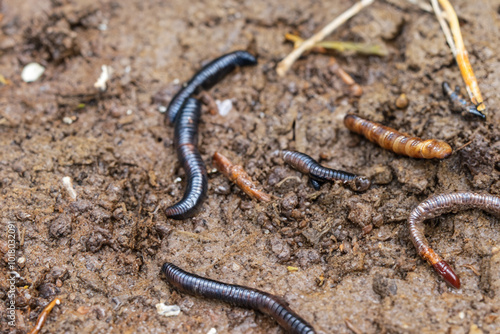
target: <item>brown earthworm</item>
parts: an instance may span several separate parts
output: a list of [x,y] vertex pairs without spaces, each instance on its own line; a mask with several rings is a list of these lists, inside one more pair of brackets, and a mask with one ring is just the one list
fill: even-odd
[[40,314],[34,327],[28,334],[37,334],[41,329],[45,323],[47,319],[48,316],[55,305],[59,305],[61,302],[60,298],[56,298],[50,302],[42,311]]
[[443,159],[449,157],[452,152],[452,148],[445,142],[433,139],[423,140],[417,137],[412,137],[393,129],[365,119],[352,114],[347,114],[344,119],[344,123],[348,129],[362,135],[372,142],[373,142],[385,149],[393,152],[415,158],[434,159],[432,158]]
[[408,219],[408,226],[410,233],[410,237],[420,256],[427,260],[440,275],[444,278],[447,283],[456,288],[460,288],[460,281],[458,277],[444,260],[431,249],[427,240],[424,234],[424,227],[423,222],[428,219],[436,217],[447,212],[471,209],[481,209],[497,216],[500,216],[500,198],[487,194],[479,194],[468,192],[456,192],[458,193],[443,194],[434,196],[419,204],[411,213]]
[[231,181],[233,182],[248,195],[261,201],[267,202],[271,201],[271,196],[259,190],[255,184],[248,175],[245,171],[242,166],[238,165],[233,165],[226,157],[216,151],[213,156],[213,161],[217,169]]

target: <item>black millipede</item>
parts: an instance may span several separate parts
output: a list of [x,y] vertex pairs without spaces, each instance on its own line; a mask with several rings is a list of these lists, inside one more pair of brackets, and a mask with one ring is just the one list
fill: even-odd
[[445,213],[470,209],[481,209],[497,216],[500,216],[500,198],[487,194],[479,194],[468,192],[456,192],[458,193],[443,194],[434,196],[419,204],[411,213],[408,219],[408,228],[410,232],[410,237],[420,256],[424,258],[436,271],[447,283],[456,288],[460,288],[460,281],[458,277],[451,268],[447,262],[434,252],[424,234],[424,228],[423,221],[433,218]]
[[174,144],[177,152],[178,158],[186,174],[187,183],[185,193],[182,199],[177,203],[165,209],[165,214],[169,217],[175,219],[183,219],[191,217],[198,211],[207,193],[208,181],[207,173],[205,165],[197,148],[198,136],[198,125],[201,115],[201,103],[197,99],[189,98],[185,104],[176,120],[174,134]]
[[306,154],[295,151],[284,150],[280,152],[281,158],[288,164],[302,173],[308,175],[310,178],[311,183],[316,190],[321,186],[321,184],[328,181],[331,182],[338,180],[342,181],[350,186],[351,189],[355,191],[365,191],[371,186],[371,182],[367,177],[359,176],[340,170],[336,170],[322,166],[315,160]]
[[233,71],[236,67],[241,66],[253,65],[257,64],[256,58],[248,52],[239,50],[232,52],[217,58],[206,65],[200,70],[186,83],[183,86],[172,99],[167,109],[168,118],[173,124],[178,113],[191,95],[199,93],[202,90],[208,90],[225,77],[229,73]]
[[285,329],[287,333],[302,334],[314,334],[315,332],[312,326],[293,311],[278,297],[268,293],[259,290],[238,285],[229,284],[201,277],[197,275],[189,273],[168,262],[163,264],[162,268],[162,272],[166,275],[167,281],[180,291],[194,295],[222,301],[231,305],[262,312],[272,317]]
[[477,109],[477,106],[469,104],[465,99],[460,96],[460,88],[457,84],[454,91],[447,82],[443,82],[442,87],[444,95],[448,97],[451,103],[453,111],[465,111],[474,115],[482,117],[483,119],[487,117],[483,113]]

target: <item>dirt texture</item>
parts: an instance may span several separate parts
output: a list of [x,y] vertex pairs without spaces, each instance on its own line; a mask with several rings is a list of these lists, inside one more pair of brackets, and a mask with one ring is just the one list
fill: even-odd
[[[361,333],[500,333],[500,237],[498,219],[478,209],[445,215],[426,223],[426,232],[432,246],[455,268],[463,283],[460,290],[449,288],[417,254],[407,234],[406,220],[413,207],[433,194],[467,190],[500,195],[500,115],[498,111],[500,79],[500,4],[498,0],[452,1],[460,19],[464,40],[488,109],[487,121],[453,112],[440,87],[443,81],[466,88],[434,15],[402,0],[378,1],[338,29],[329,39],[383,44],[390,52],[386,58],[335,53],[338,63],[361,84],[365,93],[359,98],[350,97],[346,85],[328,70],[329,55],[310,53],[296,62],[284,78],[276,76],[275,65],[293,49],[283,36],[291,31],[307,38],[356,1],[212,1],[208,2],[113,0],[1,0],[0,73],[7,81],[0,85],[0,167],[1,267],[7,268],[7,223],[13,223],[17,230],[16,327],[7,325],[8,270],[0,270],[0,333],[27,333],[42,310],[57,294],[63,301],[50,315],[41,333],[206,333],[213,327],[220,333],[283,333],[275,321],[262,314],[179,293],[164,281],[159,269],[166,260],[198,275],[263,290],[281,296],[320,333],[353,333],[345,319]],[[225,117],[204,112],[200,126],[199,149],[209,171],[208,198],[195,218],[177,221],[166,218],[161,209],[181,199],[186,185],[173,145],[173,128],[159,110],[205,62],[237,49],[247,49],[258,56],[259,65],[234,72],[208,92],[216,100],[232,99],[233,109]],[[397,156],[348,131],[343,124],[343,116],[350,111],[413,135],[447,141],[454,149],[453,155],[445,161],[426,161]],[[340,184],[327,184],[315,192],[306,178],[272,154],[279,149],[295,149],[309,154],[324,165],[371,177],[374,184],[366,193],[356,193]],[[252,200],[214,169],[210,159],[216,150],[243,167],[274,199],[269,205]],[[21,80],[22,68],[35,61],[47,68],[38,81],[28,84]],[[93,88],[104,64],[113,68],[106,92]],[[179,304],[182,313],[172,318],[158,315],[155,304]],[[61,179],[70,176],[77,198],[72,200]],[[396,100],[403,92],[410,102],[405,110],[396,108]]]

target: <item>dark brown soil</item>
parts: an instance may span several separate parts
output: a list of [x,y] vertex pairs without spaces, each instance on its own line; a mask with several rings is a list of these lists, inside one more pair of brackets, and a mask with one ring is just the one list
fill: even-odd
[[[498,112],[500,81],[500,2],[453,0],[461,20],[463,36],[488,109],[487,121],[452,112],[440,89],[443,81],[465,86],[435,17],[402,0],[378,1],[336,31],[330,39],[384,44],[390,55],[383,58],[336,54],[337,60],[365,89],[361,98],[349,98],[346,86],[328,71],[329,56],[311,53],[298,61],[284,78],[276,76],[275,65],[293,49],[282,37],[289,31],[308,37],[351,5],[355,1],[233,1],[189,2],[183,1],[1,0],[0,73],[9,83],[0,85],[0,207],[2,227],[1,252],[6,253],[7,223],[17,225],[17,325],[9,327],[6,316],[8,271],[0,270],[0,332],[23,333],[30,329],[44,306],[57,295],[64,301],[50,315],[42,333],[206,333],[213,327],[220,333],[283,333],[276,323],[265,315],[178,293],[159,275],[162,262],[169,261],[188,271],[230,283],[246,285],[280,295],[321,333],[353,333],[345,324],[346,318],[362,333],[500,333],[500,236],[497,218],[476,210],[445,215],[426,224],[430,243],[455,268],[462,281],[461,290],[450,289],[416,253],[405,225],[408,214],[418,203],[432,195],[461,189],[500,195],[500,116]],[[208,197],[197,217],[178,222],[164,217],[161,208],[182,198],[185,177],[173,148],[173,129],[158,110],[206,61],[233,50],[249,48],[259,56],[259,66],[235,72],[209,92],[214,99],[232,99],[234,107],[227,117],[205,113],[201,119],[199,148],[210,171]],[[342,121],[346,112],[354,112],[416,136],[446,140],[456,151],[445,161],[422,161],[394,155],[347,131]],[[339,184],[325,185],[316,193],[305,178],[271,155],[277,149],[296,149],[310,154],[324,165],[370,176],[375,183],[367,193],[355,193]],[[217,150],[244,167],[276,200],[268,205],[253,201],[212,168],[211,155]],[[34,60],[47,68],[43,77],[34,83],[24,83],[20,76],[23,67]],[[114,69],[107,92],[99,93],[93,86],[105,64]],[[157,314],[156,303],[179,304],[182,314],[168,318]],[[73,202],[61,182],[64,176],[71,177],[78,198]],[[410,101],[407,110],[396,109],[395,100],[404,92]],[[299,267],[298,272],[288,272],[287,266]],[[8,259],[2,255],[2,268]]]

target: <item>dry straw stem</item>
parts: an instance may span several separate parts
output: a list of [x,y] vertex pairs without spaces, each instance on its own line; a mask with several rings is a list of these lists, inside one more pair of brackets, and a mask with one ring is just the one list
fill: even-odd
[[[311,50],[317,52],[322,53],[326,53],[330,50],[334,50],[340,52],[345,52],[350,51],[365,55],[374,55],[383,57],[388,55],[388,51],[381,45],[361,43],[338,41],[322,41],[317,43],[313,46]],[[287,33],[285,36],[285,39],[294,43],[294,48],[299,47],[305,40],[296,35]]]
[[[471,101],[476,107],[478,111],[483,112],[486,108],[483,102],[483,99],[475,76],[468,58],[468,53],[465,48],[460,29],[458,18],[454,9],[450,2],[447,0],[439,0],[440,5],[444,8],[453,38],[455,47],[455,51],[454,53],[455,57],[468,91]],[[438,4],[433,3],[437,0],[432,0],[435,11]],[[436,16],[440,19],[440,15],[436,12]],[[447,38],[448,44],[450,44],[449,36]],[[453,47],[449,46],[452,50],[453,53]]]
[[303,42],[300,46],[295,49],[286,57],[278,64],[276,70],[279,76],[284,76],[285,74],[295,61],[307,50],[311,49],[317,43],[321,41],[330,34],[337,28],[359,12],[359,11],[368,6],[372,4],[375,0],[362,0],[357,3],[331,22],[317,33],[308,39]]

